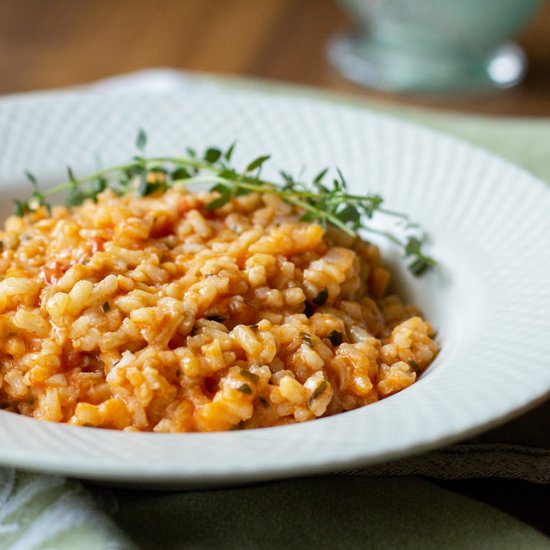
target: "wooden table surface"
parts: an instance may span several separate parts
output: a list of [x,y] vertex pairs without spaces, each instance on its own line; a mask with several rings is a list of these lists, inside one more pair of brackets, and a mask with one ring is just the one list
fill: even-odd
[[537,17],[518,39],[530,58],[530,70],[523,84],[515,89],[478,97],[426,99],[422,97],[398,96],[366,90],[345,81],[327,63],[325,52],[327,40],[333,33],[350,28],[350,22],[334,0],[46,0],[0,0],[0,94],[38,89],[64,87],[146,67],[168,66],[193,70],[276,79],[352,93],[385,101],[427,105],[437,108],[501,115],[550,116],[550,1],[544,4]]
[[[76,85],[113,75],[148,67],[173,67],[191,70],[274,79],[350,93],[379,100],[429,106],[440,109],[511,116],[550,116],[550,3],[546,2],[537,17],[518,39],[530,58],[530,70],[524,83],[515,89],[481,97],[445,98],[432,99],[382,93],[363,89],[347,82],[331,69],[325,55],[327,40],[336,32],[349,29],[352,24],[333,0],[0,0],[0,94]],[[519,481],[471,480],[463,482],[446,482],[441,485],[499,507],[550,534],[547,518],[550,507],[548,488]]]

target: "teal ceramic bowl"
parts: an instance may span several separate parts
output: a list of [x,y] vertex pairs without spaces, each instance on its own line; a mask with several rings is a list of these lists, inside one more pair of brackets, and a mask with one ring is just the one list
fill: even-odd
[[340,0],[341,4],[356,22],[356,31],[351,35],[334,37],[329,46],[329,56],[333,64],[349,79],[377,88],[400,91],[475,92],[511,87],[517,84],[525,74],[526,60],[523,51],[510,41],[533,17],[542,0],[500,0],[496,1],[458,0]]

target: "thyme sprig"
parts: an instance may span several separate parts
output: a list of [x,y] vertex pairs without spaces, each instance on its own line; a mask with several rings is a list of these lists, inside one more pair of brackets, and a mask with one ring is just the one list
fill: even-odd
[[403,239],[388,231],[382,231],[367,223],[376,213],[398,218],[408,230],[416,228],[407,215],[383,208],[383,198],[377,194],[357,195],[349,192],[347,182],[340,170],[336,170],[336,177],[330,177],[328,167],[318,173],[309,184],[283,171],[279,172],[282,181],[278,183],[261,177],[262,169],[271,156],[262,155],[249,162],[243,170],[236,169],[232,164],[235,142],[225,150],[210,146],[201,156],[193,148],[186,148],[186,156],[169,156],[149,157],[145,155],[147,137],[144,131],[140,129],[136,141],[137,154],[130,162],[98,170],[91,174],[77,177],[71,168],[67,168],[67,180],[45,191],[41,190],[35,177],[27,172],[27,177],[34,188],[31,197],[25,201],[16,201],[16,214],[20,216],[35,212],[42,207],[52,210],[48,199],[62,192],[67,193],[67,204],[71,207],[81,204],[86,200],[96,201],[99,194],[109,188],[120,196],[133,191],[139,196],[147,196],[163,192],[175,186],[189,186],[207,183],[218,196],[206,205],[206,210],[215,210],[223,207],[233,199],[253,192],[276,195],[303,212],[301,219],[317,223],[326,228],[332,225],[353,236],[362,230],[382,235],[400,247],[409,262],[408,266],[413,274],[420,275],[436,264],[435,260],[423,252],[424,239],[410,233]]

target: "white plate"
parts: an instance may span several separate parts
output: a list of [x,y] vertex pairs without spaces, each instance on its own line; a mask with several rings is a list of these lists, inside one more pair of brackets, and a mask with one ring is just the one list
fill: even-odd
[[469,436],[505,420],[543,399],[550,390],[549,284],[550,252],[550,193],[544,185],[526,173],[478,149],[439,134],[360,109],[325,102],[203,84],[190,87],[185,93],[104,96],[77,94],[37,95],[0,101],[0,188],[2,216],[11,211],[10,199],[23,189],[22,171],[27,168],[49,184],[64,177],[67,163],[79,174],[94,167],[97,152],[105,165],[127,159],[132,153],[137,128],[144,127],[149,134],[149,154],[178,153],[186,146],[226,145],[238,138],[237,160],[246,161],[258,153],[272,153],[272,166],[297,173],[304,165],[310,174],[328,164],[342,168],[354,190],[381,192],[389,207],[409,212],[432,236],[431,251],[441,262],[437,271],[417,281],[408,275],[395,250],[384,245],[384,252],[393,262],[404,290],[438,329],[442,351],[433,365],[417,384],[395,396],[359,410],[300,425],[229,433],[173,435],[119,432],[51,424],[0,411],[0,464],[109,482],[183,487],[231,484],[327,471],[370,464],[423,451]]

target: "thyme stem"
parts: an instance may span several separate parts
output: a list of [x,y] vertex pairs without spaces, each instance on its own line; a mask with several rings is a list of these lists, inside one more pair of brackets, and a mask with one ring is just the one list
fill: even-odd
[[[405,221],[408,229],[418,226],[410,222],[408,215],[382,207],[383,198],[376,194],[360,195],[348,193],[346,180],[338,169],[337,177],[326,183],[328,169],[321,171],[309,186],[280,171],[283,183],[260,178],[261,169],[269,157],[262,156],[255,159],[241,172],[231,166],[234,144],[224,152],[216,148],[208,148],[201,158],[193,149],[187,149],[188,156],[167,156],[147,157],[143,155],[147,139],[144,131],[140,130],[136,144],[141,154],[130,162],[98,170],[86,176],[78,177],[68,167],[68,180],[55,186],[44,192],[40,191],[35,177],[27,172],[27,176],[34,188],[31,198],[26,201],[16,201],[18,215],[24,215],[35,211],[40,207],[50,208],[47,199],[61,192],[69,192],[68,202],[71,207],[80,204],[86,199],[97,200],[98,194],[108,188],[120,194],[134,191],[139,195],[144,196],[165,191],[171,187],[204,184],[212,185],[211,191],[216,192],[218,197],[205,206],[211,211],[222,207],[236,197],[253,192],[277,195],[303,212],[301,220],[316,222],[323,226],[332,225],[352,236],[363,230],[382,236],[401,248],[405,256],[413,259],[408,268],[418,276],[437,263],[422,251],[423,239],[410,235],[404,240],[389,231],[378,229],[364,222],[376,213],[392,217]],[[154,173],[162,177],[151,177]]]

